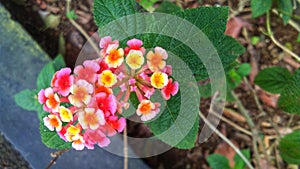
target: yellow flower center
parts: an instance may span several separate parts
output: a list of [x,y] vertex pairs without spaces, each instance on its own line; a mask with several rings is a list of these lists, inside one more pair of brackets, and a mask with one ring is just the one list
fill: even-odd
[[73,120],[73,116],[71,110],[62,106],[62,108],[61,106],[59,111],[61,119],[63,122],[69,122]]
[[152,86],[158,89],[161,89],[167,85],[168,81],[168,75],[162,72],[161,72],[157,71],[159,72],[154,72],[150,79],[151,83]]
[[102,72],[99,77],[100,79],[100,84],[105,86],[106,87],[111,87],[117,82],[117,78],[116,75],[111,72],[111,70],[106,70]]

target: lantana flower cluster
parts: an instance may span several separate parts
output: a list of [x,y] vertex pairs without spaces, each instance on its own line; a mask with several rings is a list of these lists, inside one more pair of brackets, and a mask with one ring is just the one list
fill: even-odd
[[[77,150],[83,150],[84,148],[93,149],[96,144],[101,147],[109,145],[110,141],[108,137],[114,136],[118,132],[122,132],[126,125],[126,119],[121,115],[123,110],[129,108],[129,98],[131,92],[135,92],[139,102],[136,113],[144,122],[152,119],[160,112],[160,103],[151,101],[151,96],[158,90],[164,99],[168,100],[178,92],[178,83],[171,78],[172,72],[172,66],[165,63],[168,57],[167,51],[160,47],[156,47],[146,53],[142,40],[134,39],[129,40],[125,49],[119,47],[119,41],[115,40],[108,36],[101,39],[100,44],[102,58],[91,60],[87,60],[81,65],[76,66],[72,74],[71,68],[63,68],[54,74],[51,83],[51,87],[41,90],[38,95],[38,100],[42,104],[45,111],[49,113],[43,120],[45,126],[52,131],[56,131],[60,138],[68,142],[72,142],[72,147]],[[120,88],[119,93],[113,93],[113,88]]]

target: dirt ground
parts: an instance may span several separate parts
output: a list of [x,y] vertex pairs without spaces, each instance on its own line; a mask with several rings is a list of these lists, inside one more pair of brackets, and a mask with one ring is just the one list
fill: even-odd
[[19,153],[19,152],[15,150],[12,146],[4,137],[0,132],[0,168],[3,169],[30,169],[29,165],[28,164]]
[[[239,12],[235,17],[235,27],[241,30],[235,30],[235,37],[247,50],[238,60],[243,63],[250,63],[252,70],[248,78],[250,84],[256,92],[262,104],[262,108],[267,114],[267,116],[261,116],[260,112],[255,103],[254,98],[249,87],[243,83],[235,90],[244,105],[262,132],[263,136],[273,136],[275,132],[268,121],[270,117],[278,126],[283,132],[295,126],[299,126],[300,117],[292,116],[286,114],[276,107],[277,95],[272,95],[261,90],[253,84],[253,80],[258,71],[266,67],[276,65],[285,67],[292,71],[299,67],[300,65],[292,59],[272,42],[267,36],[262,33],[265,29],[265,23],[264,16],[253,20],[251,17],[250,4],[246,3],[243,10]],[[76,28],[71,24],[65,16],[65,1],[41,0],[24,0],[24,3],[17,5],[12,2],[8,2],[4,0],[0,0],[13,13],[13,18],[20,22],[24,27],[51,57],[55,57],[62,46],[65,52],[65,59],[68,66],[73,67],[81,48],[86,41]],[[208,155],[218,151],[232,152],[217,135],[213,135],[205,144],[198,145],[194,148],[189,150],[181,150],[174,148],[167,152],[158,156],[144,159],[152,168],[163,169],[204,169],[209,168],[206,159]],[[271,24],[274,34],[278,39],[281,44],[291,47],[295,53],[300,54],[300,43],[296,42],[296,38],[298,33],[294,28],[289,25],[283,25],[280,17],[272,13],[271,18]],[[92,8],[93,0],[79,0],[72,3],[72,8],[78,16],[77,21],[90,36],[98,30],[93,21],[92,12]],[[252,147],[251,137],[239,131],[235,128],[223,121],[218,127],[219,130],[237,145],[240,149]],[[232,13],[238,9],[239,0],[204,0],[200,1],[192,0],[180,0],[179,3],[183,8],[191,8],[208,5],[212,6],[217,5],[229,5]],[[54,15],[61,15],[60,24],[54,28],[45,28],[43,21],[40,19],[39,14],[44,12]],[[237,105],[230,103],[225,106],[229,109],[225,116],[247,130],[250,130],[242,117],[229,117],[232,112],[237,111]],[[138,132],[137,127],[141,131],[147,130],[143,125],[129,123],[128,127],[129,135],[143,137],[152,135],[148,132]],[[201,99],[201,109],[204,113],[208,111],[209,99]],[[257,44],[253,45],[249,41],[254,35],[262,39]],[[265,137],[264,142],[271,145],[278,144],[271,137]],[[272,168],[278,165],[285,169],[286,165],[281,159],[279,164],[272,164]],[[278,152],[273,149],[269,151],[272,155],[277,156]],[[65,43],[59,43],[60,38],[64,39]],[[200,130],[203,125],[203,121],[200,121]],[[260,162],[264,163],[263,158]]]

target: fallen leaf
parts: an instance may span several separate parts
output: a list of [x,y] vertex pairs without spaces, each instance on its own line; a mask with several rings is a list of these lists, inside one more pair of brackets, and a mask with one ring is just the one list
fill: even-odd
[[258,93],[258,96],[260,99],[265,105],[273,107],[273,108],[277,108],[277,102],[278,100],[280,95],[278,94],[272,94],[265,92],[267,91],[262,90],[258,90],[257,95]]
[[251,25],[247,22],[238,17],[234,17],[230,19],[229,20],[227,23],[225,34],[229,35],[235,38],[237,38],[238,37],[240,33],[242,28],[245,27],[246,27],[250,29]]

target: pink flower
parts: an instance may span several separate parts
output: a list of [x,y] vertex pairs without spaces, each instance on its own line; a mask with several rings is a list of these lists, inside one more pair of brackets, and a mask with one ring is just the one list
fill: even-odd
[[127,86],[124,82],[121,86],[120,84],[120,88],[122,92],[125,92],[127,90]]
[[46,90],[42,89],[38,94],[38,99],[41,104],[44,104],[43,109],[48,112],[58,112],[58,111],[60,104],[60,100],[57,94],[55,93],[54,93],[53,89],[49,87],[50,88],[44,89]]
[[129,47],[125,48],[125,55],[127,56],[131,49],[132,50],[136,50],[141,51],[144,56],[145,52],[145,48],[140,46],[144,45],[142,44],[144,43],[140,40],[136,39],[132,39],[128,41],[127,44]]
[[93,108],[86,108],[82,110],[79,110],[78,113],[78,118],[79,122],[81,125],[83,129],[90,129],[94,130],[98,129],[100,125],[104,125],[105,123],[104,115],[102,110],[98,109],[97,110]]
[[121,117],[122,118],[118,119],[118,116],[111,116],[107,118],[107,122],[111,127],[119,132],[122,132],[124,129],[126,125],[126,119]]
[[70,68],[62,68],[62,69],[56,72],[53,77],[51,83],[52,88],[53,86],[54,91],[56,91],[63,96],[67,96],[70,92],[70,88],[73,83],[73,77],[71,74],[70,76],[71,70]]
[[106,37],[101,38],[100,43],[99,45],[102,50],[100,52],[102,56],[105,56],[107,54],[107,50],[110,44],[111,45],[117,45],[117,46],[119,45],[119,41],[116,40],[112,41],[112,38],[110,36],[106,36]]
[[116,111],[117,107],[117,103],[116,98],[113,94],[108,94],[103,92],[99,92],[101,93],[96,94],[96,101],[98,108],[102,110],[104,112],[105,116],[106,117],[110,115],[114,115]]
[[169,100],[171,95],[173,96],[177,94],[178,92],[179,87],[178,82],[174,81],[176,82],[172,83],[172,79],[171,77],[168,81],[168,83],[161,91],[161,93],[163,97],[165,100]]
[[74,72],[77,76],[76,79],[80,79],[85,80],[90,83],[95,83],[96,79],[97,81],[97,76],[96,74],[98,70],[99,72],[100,67],[98,63],[92,60],[88,60],[83,63],[84,67],[81,65],[76,66],[74,70]]
[[91,94],[92,94],[94,90],[93,86],[86,81],[84,80],[79,80],[73,85],[72,86],[70,90],[72,94],[68,97],[70,103],[77,107],[82,107],[85,103],[86,105],[90,103],[91,99]]
[[99,129],[97,130],[86,130],[83,137],[86,142],[85,141],[85,146],[89,149],[94,149],[94,144],[96,144],[100,147],[104,147],[109,145],[110,143],[110,141],[103,132]]

